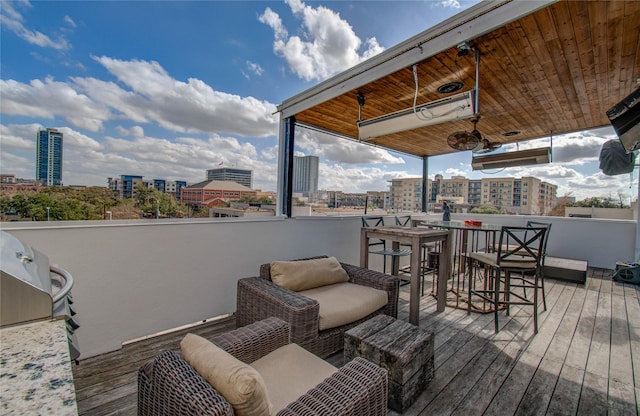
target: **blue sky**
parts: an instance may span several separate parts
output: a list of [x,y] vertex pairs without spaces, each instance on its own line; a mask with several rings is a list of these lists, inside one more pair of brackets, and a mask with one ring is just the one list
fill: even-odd
[[[0,11],[0,172],[24,178],[35,177],[35,138],[38,127],[56,127],[65,133],[63,176],[64,185],[106,185],[108,178],[125,174],[193,182],[206,180],[206,170],[220,165],[250,169],[254,171],[254,188],[276,190],[278,118],[276,104],[462,11],[476,1],[286,1],[2,1]],[[303,130],[296,136],[296,154],[321,157],[319,188],[352,192],[387,189],[391,178],[421,176],[421,160]],[[534,176],[558,185],[558,196],[569,194],[579,199],[594,196],[636,198],[637,176],[632,186],[630,175],[604,176],[598,168],[598,153],[603,142],[615,136],[611,128],[553,138],[553,164],[504,170],[492,176]],[[430,175],[459,175],[477,179],[488,173],[470,171],[470,151],[429,159]],[[541,139],[541,145],[548,145],[551,139]]]

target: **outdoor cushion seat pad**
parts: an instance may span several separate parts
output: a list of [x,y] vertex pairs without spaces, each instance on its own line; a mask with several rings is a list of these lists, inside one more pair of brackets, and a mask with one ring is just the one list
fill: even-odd
[[335,367],[296,344],[288,344],[255,361],[251,364],[262,376],[267,386],[268,395],[276,413],[294,401],[337,371]]
[[315,300],[319,302],[319,330],[324,330],[339,327],[356,321],[365,317],[383,307],[388,303],[388,293],[385,291],[369,287],[351,283],[337,283],[330,285],[324,286],[300,292],[302,295]]
[[231,404],[237,416],[260,416],[273,414],[273,406],[269,399],[265,383],[259,372],[249,365],[237,359],[227,352],[211,342],[197,335],[189,333],[182,339],[180,346],[184,359],[216,390]]
[[[508,260],[503,259],[500,264],[501,268],[532,269],[536,268],[536,261],[529,256],[511,255]],[[478,252],[474,252],[469,255],[472,259],[480,261],[485,264],[497,267],[498,253],[496,252],[490,253]]]

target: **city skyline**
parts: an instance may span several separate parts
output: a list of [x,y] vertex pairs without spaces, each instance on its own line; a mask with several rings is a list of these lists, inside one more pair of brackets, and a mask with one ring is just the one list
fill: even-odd
[[[306,2],[291,0],[283,2],[155,2],[151,8],[149,2],[2,2],[2,75],[0,95],[2,153],[2,172],[30,179],[35,161],[35,132],[40,128],[55,127],[65,135],[64,184],[105,186],[111,172],[136,172],[144,176],[196,182],[206,179],[203,172],[221,164],[254,171],[254,188],[275,191],[277,172],[278,118],[276,104],[473,5],[476,1]],[[534,176],[558,185],[560,196],[569,193],[579,199],[623,193],[634,199],[637,192],[637,175],[605,176],[598,170],[598,153],[603,142],[616,136],[610,127],[538,140],[542,145],[553,144],[553,164],[509,169],[497,173],[471,172],[471,151],[429,158],[429,175],[464,175],[471,178],[498,176]],[[393,178],[422,176],[422,160],[302,129],[296,131],[296,156],[319,156],[319,189],[340,189],[348,192],[384,190]],[[141,34],[138,19],[143,16],[155,22]],[[387,25],[390,19],[404,24]],[[521,149],[535,144],[523,143]]]

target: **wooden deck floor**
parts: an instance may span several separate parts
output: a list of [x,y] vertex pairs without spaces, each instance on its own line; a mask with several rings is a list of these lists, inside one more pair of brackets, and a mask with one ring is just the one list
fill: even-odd
[[[468,314],[464,311],[448,307],[444,313],[435,313],[435,300],[427,294],[422,298],[420,325],[435,332],[435,375],[427,389],[404,415],[521,415],[563,414],[592,415],[616,414],[627,415],[640,415],[640,287],[612,282],[610,270],[589,269],[587,283],[583,285],[548,279],[546,283],[548,310],[539,314],[539,333],[534,337],[531,309],[513,309],[510,317],[501,315],[501,331],[495,335],[493,329],[493,314]],[[181,338],[188,330],[208,336],[235,328],[233,317],[202,325],[197,331],[190,329],[127,345],[122,350],[83,360],[73,369],[80,415],[136,415],[137,368],[148,359],[167,349],[176,349]],[[408,319],[408,286],[402,286],[399,318]],[[338,355],[328,360],[337,365],[342,365],[342,356]]]

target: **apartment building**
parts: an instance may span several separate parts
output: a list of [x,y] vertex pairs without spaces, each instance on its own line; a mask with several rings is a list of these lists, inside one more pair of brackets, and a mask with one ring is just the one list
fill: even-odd
[[122,175],[118,178],[107,178],[108,183],[108,187],[113,193],[116,198],[124,199],[133,198],[137,195],[136,189],[139,185],[143,185],[143,176],[135,175]]
[[[451,201],[468,209],[483,205],[492,205],[511,214],[536,215],[544,215],[557,205],[556,197],[557,186],[532,177],[515,178],[511,177],[495,178],[486,178],[474,180],[461,176],[454,176],[445,180],[442,175],[435,175],[434,181],[429,180],[427,187],[429,193],[427,197],[428,211],[435,204],[443,200]],[[388,207],[396,212],[419,212],[422,208],[422,178],[403,178],[390,181],[389,203]]]
[[453,176],[449,179],[442,179],[440,183],[439,190],[440,199],[455,199],[460,200],[464,203],[468,203],[469,189],[469,179],[463,176]]
[[534,177],[528,177],[518,178],[506,177],[504,178],[484,178],[481,180],[482,188],[481,205],[493,205],[510,213],[528,215],[545,215],[556,205],[557,201],[556,197],[557,185],[551,184]]
[[181,188],[188,186],[186,181],[170,181],[162,179],[154,179],[149,181],[143,181],[143,185],[149,188],[153,188],[163,193],[172,194],[176,199],[180,199]]
[[[401,179],[394,179],[390,181],[389,199],[387,208],[395,212],[420,212],[422,209],[422,178],[403,178]],[[432,181],[428,180],[427,185],[427,201],[432,203],[431,188]]]
[[184,181],[171,181],[160,179],[145,180],[143,176],[137,175],[122,175],[118,178],[107,178],[108,183],[108,187],[114,194],[118,198],[133,198],[137,196],[136,188],[140,185],[146,188],[152,188],[164,193],[170,193],[179,199],[181,188],[186,187],[188,182]]

